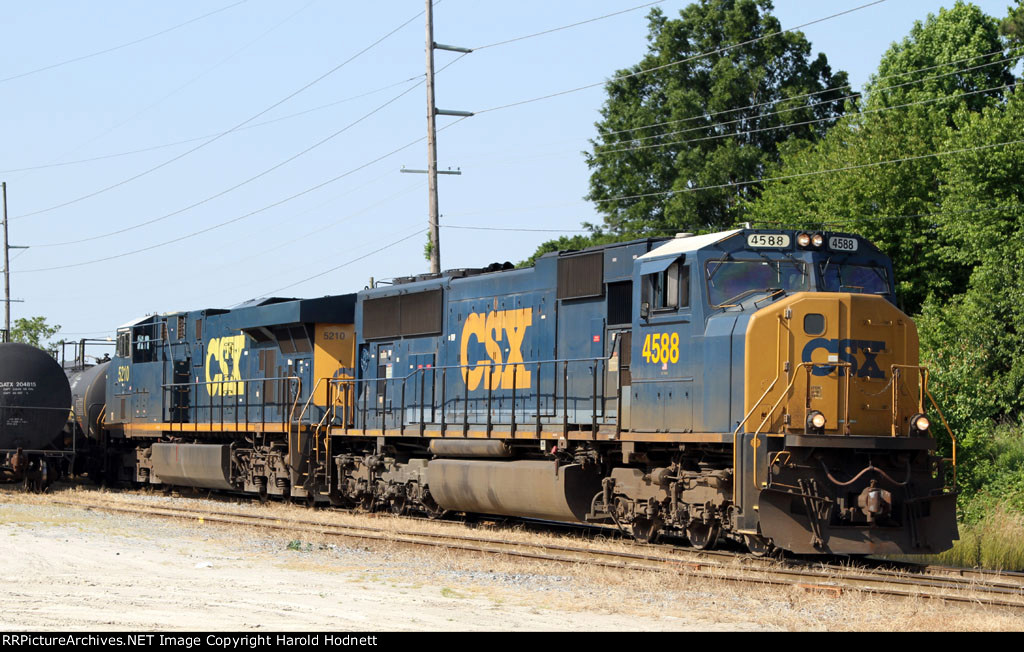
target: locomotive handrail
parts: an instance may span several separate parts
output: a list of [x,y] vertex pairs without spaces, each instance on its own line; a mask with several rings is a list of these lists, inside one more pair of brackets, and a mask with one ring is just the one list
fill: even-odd
[[[953,467],[953,477],[952,490],[956,491],[957,459],[957,440],[940,408],[928,389],[930,371],[927,367],[920,365],[906,365],[892,364],[892,372],[894,379],[898,376],[899,368],[912,369],[917,369],[920,375],[918,413],[925,413],[925,404],[924,397],[927,396],[932,405],[938,413],[945,429],[950,437],[952,445],[952,456],[951,460]],[[898,394],[897,387],[898,383],[894,382],[893,393],[893,428],[895,433],[896,426],[895,422],[897,412],[896,408]]]
[[[510,426],[513,437],[519,426],[516,417],[515,397],[517,393],[516,380],[519,367],[528,368],[534,365],[539,373],[545,364],[553,365],[556,372],[558,363],[562,363],[562,424],[563,434],[568,434],[568,365],[575,363],[592,363],[591,373],[593,377],[591,427],[596,437],[597,427],[597,378],[599,366],[607,370],[607,364],[615,354],[609,356],[520,361],[498,365],[491,361],[486,366],[478,364],[440,365],[415,369],[403,376],[337,379],[329,379],[329,384],[339,386],[345,397],[341,402],[344,433],[354,422],[349,414],[348,387],[352,388],[352,413],[362,413],[365,427],[369,410],[364,392],[362,410],[355,407],[355,401],[362,388],[373,382],[384,382],[380,411],[382,415],[381,428],[387,430],[387,416],[395,411],[394,402],[389,406],[387,399],[388,387],[401,382],[401,397],[400,401],[401,419],[396,428],[404,435],[406,406],[405,390],[410,380],[420,376],[423,380],[419,389],[421,395],[425,392],[426,376],[428,370],[432,375],[432,387],[436,388],[438,369],[442,373],[440,414],[442,433],[448,430],[445,409],[447,402],[447,370],[484,369],[487,392],[487,432],[489,437],[493,430],[492,409],[495,368],[512,366],[513,379],[511,391],[514,401],[510,410]],[[464,437],[468,432],[468,384],[464,396],[463,425]],[[542,393],[539,386],[536,393],[538,410],[535,416],[538,436],[540,432],[540,400]],[[418,422],[421,432],[426,422],[425,416],[426,402],[421,396],[420,407],[421,417]],[[557,409],[558,399],[558,382],[553,382],[552,409]],[[600,396],[603,418],[607,424],[607,395]],[[435,391],[432,391],[431,409],[436,408]],[[337,418],[336,403],[332,415],[332,421]],[[620,421],[617,409],[615,421]],[[549,417],[558,416],[554,412]]]
[[[753,433],[755,443],[762,429],[771,419],[783,399],[788,396],[799,375],[794,373],[793,378]],[[853,367],[849,362],[831,362],[825,363],[801,362],[796,368],[807,368],[809,378],[811,367]],[[754,444],[755,452],[752,457],[753,462],[752,479],[755,489],[760,489],[757,484],[757,463],[756,444]],[[737,448],[737,436],[744,422],[748,419],[749,415],[739,424],[733,434],[734,461]],[[736,483],[734,483],[734,501],[736,497]],[[846,408],[848,414],[848,405],[849,401],[847,395]],[[849,384],[848,380],[847,389]]]
[[[213,414],[215,409],[219,409],[220,424],[222,431],[224,426],[225,394],[222,388],[226,385],[242,386],[241,392],[232,396],[244,396],[244,421],[239,420],[238,410],[240,406],[236,404],[231,406],[234,417],[234,425],[236,429],[243,422],[248,429],[250,407],[260,407],[261,432],[265,431],[267,400],[265,391],[261,394],[259,404],[254,406],[249,403],[249,384],[272,382],[281,384],[286,388],[282,399],[268,404],[280,406],[282,427],[289,427],[301,396],[301,378],[297,376],[279,376],[275,377],[258,377],[233,380],[201,381],[161,384],[162,392],[187,391],[198,400],[200,387],[218,386],[222,390],[218,392],[220,400],[219,406],[214,404],[213,395],[205,406],[198,402],[187,406],[187,412],[195,417],[190,422],[173,420],[173,413],[169,424],[178,423],[180,432],[185,431],[185,423],[192,423],[195,432],[198,432],[199,421],[198,416],[201,409],[205,408],[209,410],[209,425],[214,423]],[[172,412],[183,407],[172,404],[164,408]],[[291,407],[287,413],[283,409],[290,401]],[[295,382],[294,399],[292,395],[292,381]]]

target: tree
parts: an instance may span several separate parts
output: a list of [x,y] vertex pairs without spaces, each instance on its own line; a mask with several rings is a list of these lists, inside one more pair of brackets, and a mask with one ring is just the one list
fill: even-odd
[[[667,19],[660,9],[651,10],[648,54],[633,68],[621,71],[605,86],[608,96],[596,125],[599,135],[586,159],[591,171],[589,199],[595,201],[608,230],[620,239],[659,232],[698,231],[726,227],[743,218],[744,200],[757,198],[758,184],[729,185],[761,178],[766,166],[777,160],[779,145],[789,139],[814,140],[826,132],[833,120],[842,114],[848,76],[843,71],[833,74],[824,53],[812,59],[810,44],[801,32],[781,32],[771,0],[700,0],[682,10],[678,19]],[[693,188],[722,185],[718,189],[690,192]]]
[[1011,40],[1019,44],[1024,42],[1024,2],[1018,0],[1018,6],[1010,9],[1008,16],[1003,20],[1000,26],[1000,32]]
[[10,341],[25,343],[40,348],[62,328],[58,325],[49,326],[46,322],[45,317],[37,316],[38,317],[16,319],[12,327]]
[[1019,181],[1024,177],[1024,144],[1005,144],[1020,141],[1024,116],[1024,90],[1018,89],[1003,103],[968,117],[950,144],[958,153],[944,159],[940,177],[944,213],[937,218],[939,231],[954,245],[949,254],[970,271],[969,281],[962,294],[946,304],[933,299],[927,303],[920,324],[927,360],[938,369],[935,376],[937,393],[952,407],[953,415],[964,427],[991,420],[1019,420],[1024,413],[1024,277],[1024,189]]
[[870,239],[892,258],[900,278],[897,289],[906,311],[915,314],[930,293],[944,300],[963,292],[970,270],[951,253],[957,245],[937,225],[935,214],[944,211],[939,173],[945,157],[935,155],[953,149],[952,140],[965,120],[1004,100],[1015,60],[1007,60],[996,22],[975,6],[959,2],[950,10],[943,9],[916,23],[908,36],[885,53],[862,98],[819,143],[787,143],[782,149],[781,163],[766,176],[780,179],[766,183],[762,196],[748,207],[753,221],[790,224],[809,228],[822,226],[859,233]]

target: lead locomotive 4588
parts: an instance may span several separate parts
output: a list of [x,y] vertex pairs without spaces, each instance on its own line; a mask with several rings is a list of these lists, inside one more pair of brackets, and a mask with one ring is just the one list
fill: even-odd
[[644,240],[544,256],[531,269],[466,269],[399,280],[361,292],[306,300],[266,299],[227,309],[153,315],[119,329],[117,354],[105,368],[105,405],[82,408],[81,432],[95,440],[107,473],[134,481],[279,495],[308,502],[434,514],[450,511],[617,524],[645,541],[663,534],[684,536],[699,548],[732,538],[758,554],[777,548],[800,553],[904,553],[944,551],[957,536],[954,501],[927,414],[940,415],[928,392],[914,322],[894,306],[892,263],[868,242],[854,235],[789,231],[738,230],[702,236]]

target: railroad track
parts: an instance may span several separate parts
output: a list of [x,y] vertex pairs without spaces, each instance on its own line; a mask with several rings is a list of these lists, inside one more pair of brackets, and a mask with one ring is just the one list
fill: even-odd
[[[636,550],[612,550],[589,546],[546,542],[540,543],[453,532],[428,532],[403,526],[384,528],[362,525],[328,523],[298,516],[264,515],[223,510],[155,504],[151,501],[133,501],[122,496],[119,504],[56,497],[49,503],[80,509],[242,526],[347,539],[436,548],[486,555],[494,555],[569,564],[583,564],[631,571],[668,572],[700,578],[738,583],[794,587],[807,591],[833,595],[856,591],[878,595],[939,600],[1024,610],[1024,574],[929,566],[913,566],[868,568],[832,563],[817,563],[800,561],[783,563],[720,551],[696,551],[665,546],[635,545]],[[402,522],[389,518],[390,526]],[[415,519],[402,519],[410,526]]]

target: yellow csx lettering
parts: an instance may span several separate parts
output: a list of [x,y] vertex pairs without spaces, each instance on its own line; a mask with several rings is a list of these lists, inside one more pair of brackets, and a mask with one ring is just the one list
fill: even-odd
[[241,381],[240,363],[242,351],[245,347],[245,334],[237,336],[211,339],[208,345],[206,357],[205,372],[208,390],[211,396],[234,396],[242,394],[244,391],[243,382],[224,382],[228,381]]
[[[483,313],[472,313],[467,318],[461,334],[461,359],[463,365],[474,365],[463,367],[462,376],[470,391],[477,390],[483,382],[484,389],[512,389],[514,376],[515,389],[531,388],[532,375],[523,364],[522,344],[527,328],[532,325],[532,309],[521,309]],[[468,359],[471,338],[482,344],[488,357],[471,363]],[[504,358],[499,342],[503,342],[503,335],[507,339],[508,359]]]

